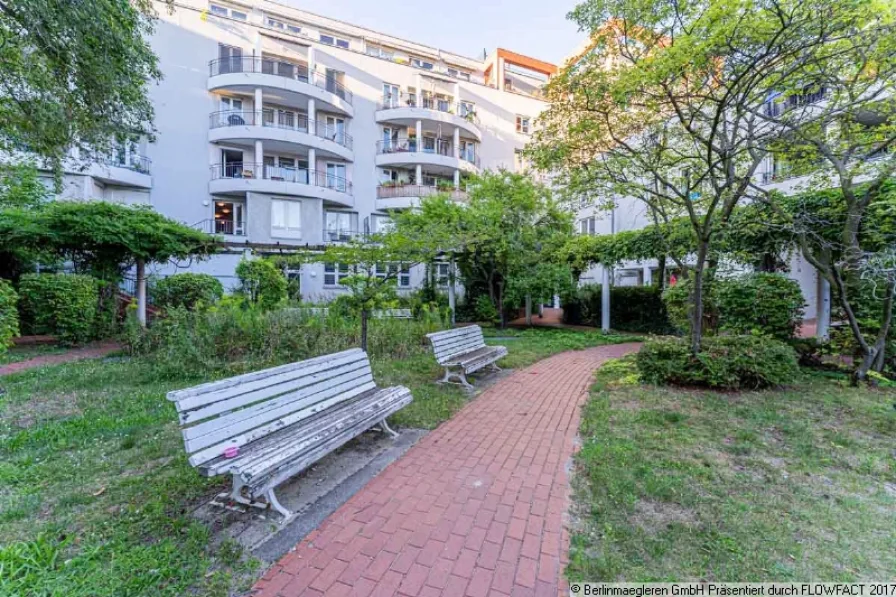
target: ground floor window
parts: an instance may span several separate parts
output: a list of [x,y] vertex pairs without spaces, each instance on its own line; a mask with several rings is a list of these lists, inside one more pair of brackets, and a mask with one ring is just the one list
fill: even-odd
[[277,237],[301,238],[301,202],[284,200],[271,200],[271,235]]
[[343,279],[351,274],[348,264],[328,263],[324,263],[324,286],[341,286]]
[[450,270],[450,263],[435,263],[435,268],[436,282],[438,286],[444,288],[448,287],[450,280],[449,276]]
[[387,263],[385,264],[377,264],[375,270],[375,276],[383,280],[388,276],[393,276],[397,281],[398,288],[405,288],[410,287],[410,270],[408,265],[396,263]]

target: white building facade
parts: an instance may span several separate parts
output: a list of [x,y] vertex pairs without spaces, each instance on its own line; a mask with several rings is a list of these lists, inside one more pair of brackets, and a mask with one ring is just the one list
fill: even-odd
[[[228,251],[206,262],[160,266],[154,273],[166,276],[182,268],[216,275],[228,289],[236,285],[235,266],[248,254],[270,254],[340,242],[385,229],[393,211],[411,208],[427,195],[446,191],[459,201],[465,200],[464,178],[485,168],[523,169],[520,152],[529,140],[532,123],[545,106],[539,96],[542,85],[556,69],[553,65],[500,49],[483,60],[472,59],[263,0],[245,2],[177,1],[171,14],[164,3],[157,3],[159,18],[152,41],[164,79],[150,90],[158,133],[155,141],[124,148],[86,170],[66,172],[60,197],[148,204],[165,216],[224,237]],[[311,264],[289,274],[299,279],[304,300],[325,300],[340,292],[339,281],[348,269],[338,264]],[[416,289],[422,280],[423,267],[399,275],[399,290]]]

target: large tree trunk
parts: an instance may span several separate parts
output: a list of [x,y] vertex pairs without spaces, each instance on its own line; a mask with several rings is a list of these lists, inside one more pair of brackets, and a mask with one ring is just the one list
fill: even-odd
[[662,255],[657,259],[658,263],[657,279],[652,282],[661,289],[665,288],[666,267],[666,263],[667,259],[665,255]]
[[896,292],[896,279],[888,284],[886,297],[884,301],[880,329],[874,343],[866,350],[861,362],[854,373],[854,383],[866,380],[869,371],[881,372],[884,366],[886,345],[893,318],[894,296]]
[[532,296],[528,293],[525,298],[525,321],[527,326],[532,327]]
[[704,287],[706,258],[708,251],[708,243],[705,241],[701,241],[698,248],[697,258],[694,270],[694,274],[692,294],[691,333],[691,350],[694,355],[698,354],[702,348],[704,309]]

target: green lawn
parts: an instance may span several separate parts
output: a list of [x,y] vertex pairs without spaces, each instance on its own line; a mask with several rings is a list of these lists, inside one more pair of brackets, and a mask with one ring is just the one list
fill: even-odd
[[581,424],[583,446],[576,459],[576,528],[568,573],[572,579],[598,581],[677,581],[706,579],[720,581],[875,580],[892,578],[896,563],[896,392],[850,388],[842,378],[808,375],[786,391],[732,394],[651,388],[639,385],[631,357],[607,364],[600,372]]
[[[225,486],[226,480],[205,480],[186,464],[173,406],[163,397],[166,391],[200,383],[203,379],[162,379],[151,363],[135,358],[112,362],[93,360],[49,367],[0,378],[4,392],[0,397],[0,595],[62,595],[66,597],[152,595],[223,595],[246,588],[256,579],[258,564],[229,541],[211,546],[211,532],[189,516],[190,508]],[[456,386],[441,386],[433,383],[442,373],[429,352],[422,347],[401,361],[374,360],[374,373],[380,385],[405,384],[413,390],[415,401],[393,418],[396,425],[433,428],[456,412],[469,398]],[[512,336],[514,340],[502,341],[510,350],[505,366],[523,366],[551,353],[628,339],[591,333],[542,330],[534,331],[488,331],[489,336]]]

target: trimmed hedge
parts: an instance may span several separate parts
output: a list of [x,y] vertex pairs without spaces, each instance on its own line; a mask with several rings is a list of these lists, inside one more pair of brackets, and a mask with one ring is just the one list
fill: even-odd
[[51,274],[26,274],[21,277],[19,284],[19,309],[23,329],[32,334],[47,334],[56,335],[63,344],[78,344],[94,338],[99,296],[99,284],[96,279],[85,275]]
[[[669,334],[673,329],[668,319],[661,289],[655,286],[611,286],[611,327],[616,330],[644,333]],[[601,285],[585,285],[562,297],[564,323],[601,327]]]
[[192,311],[198,304],[209,306],[217,302],[223,296],[224,288],[218,279],[211,275],[198,273],[180,273],[160,279],[153,285],[152,294],[155,305],[163,309],[182,307]]
[[11,283],[5,280],[0,279],[0,355],[4,354],[12,343],[12,338],[19,336],[19,317],[17,308],[18,296]]
[[757,336],[722,336],[704,338],[701,351],[695,358],[691,353],[688,339],[668,337],[649,340],[645,342],[637,356],[637,364],[642,381],[659,385],[697,386],[721,389],[757,389],[784,385],[794,380],[799,374],[796,352],[785,343],[770,338]]

